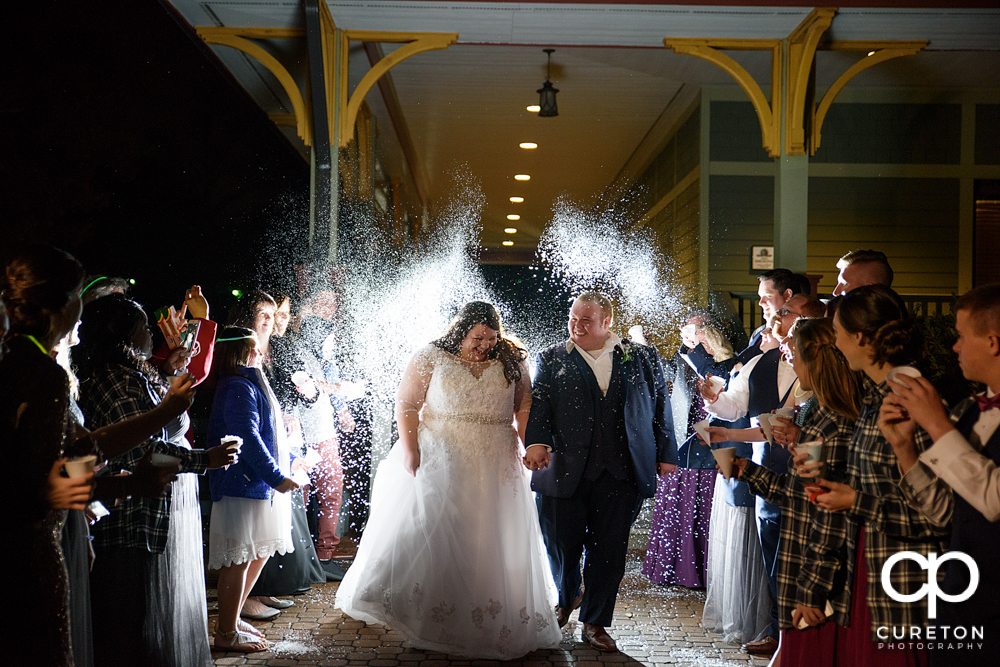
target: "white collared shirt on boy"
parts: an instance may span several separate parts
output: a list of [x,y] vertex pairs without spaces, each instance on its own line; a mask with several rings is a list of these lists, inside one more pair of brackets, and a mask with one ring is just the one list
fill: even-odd
[[[945,525],[950,521],[953,506],[951,492],[957,493],[990,521],[1000,520],[1000,470],[993,460],[981,453],[983,446],[993,435],[1000,424],[1000,406],[982,411],[967,440],[957,429],[950,430],[919,456],[919,463],[911,468],[901,479],[900,487],[905,497],[931,521],[937,525]],[[992,398],[996,393],[987,389],[986,398]]]

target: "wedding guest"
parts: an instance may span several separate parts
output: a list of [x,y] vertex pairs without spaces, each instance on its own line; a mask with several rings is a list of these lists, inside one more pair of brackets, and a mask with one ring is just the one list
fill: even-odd
[[[732,420],[747,417],[754,418],[782,407],[794,407],[801,397],[794,395],[798,382],[793,368],[783,360],[781,350],[776,348],[752,358],[731,381],[725,391],[717,394],[708,389],[703,392],[709,412],[718,418]],[[772,600],[772,623],[767,637],[759,641],[746,643],[744,648],[753,655],[772,655],[777,648],[780,629],[777,604],[778,551],[780,536],[781,507],[759,496],[756,500],[756,515],[762,555],[768,575]],[[823,316],[826,308],[817,299],[801,294],[790,296],[775,312],[771,332],[775,340],[779,342],[799,317]],[[787,470],[789,455],[786,449],[763,440],[753,443],[753,461],[777,473]]]
[[[705,586],[708,550],[709,524],[716,477],[715,461],[709,448],[693,437],[687,439],[678,449],[678,468],[675,475],[659,476],[648,542],[642,571],[653,583],[681,585],[698,588]],[[678,440],[683,440],[691,430],[691,425],[704,418],[703,401],[697,391],[697,373],[686,363],[680,360],[674,364],[672,406],[680,394],[689,396],[682,414],[674,411],[675,435],[678,425],[683,431]],[[733,359],[733,348],[715,326],[703,324],[697,327],[696,336],[718,365]]]
[[[74,441],[87,440],[101,462],[108,456],[114,456],[138,445],[154,433],[158,432],[189,407],[194,394],[192,376],[185,376],[173,384],[164,399],[156,408],[134,418],[91,432],[84,427],[85,418],[77,403],[79,396],[79,382],[71,367],[70,349],[80,342],[77,333],[78,321],[76,327],[64,336],[50,354],[65,372],[69,381],[69,405]],[[67,569],[69,588],[69,614],[73,654],[76,667],[90,667],[94,664],[90,596],[90,563],[92,555],[88,522],[88,516],[95,516],[88,510],[69,510],[62,534],[61,544]],[[132,495],[159,497],[176,476],[176,467],[157,467],[145,460],[132,476],[95,478],[94,499],[114,500]]]
[[198,334],[191,349],[180,347],[171,350],[166,340],[154,351],[149,361],[163,376],[168,377],[190,373],[198,385],[206,379],[211,370],[217,329],[217,324],[209,318],[210,308],[207,300],[203,294],[200,286],[194,285],[186,292],[181,318],[186,314],[189,320],[198,321]]
[[318,503],[316,552],[330,580],[343,579],[344,569],[335,561],[352,557],[338,549],[341,540],[338,529],[344,484],[344,472],[337,431],[353,431],[355,424],[343,398],[343,386],[336,357],[335,319],[338,307],[338,294],[330,289],[318,289],[308,301],[309,311],[302,321],[298,339],[300,355],[309,376],[321,391],[321,395],[308,410],[303,410],[303,426],[306,443],[318,452],[320,460],[312,471],[313,493]]
[[209,473],[213,503],[209,539],[209,568],[221,570],[218,583],[219,619],[214,641],[215,648],[244,653],[264,651],[271,646],[258,631],[239,620],[241,610],[261,570],[271,555],[291,552],[294,548],[291,537],[291,514],[288,493],[299,488],[290,477],[292,457],[285,442],[285,430],[278,401],[259,367],[263,356],[254,330],[238,327],[225,327],[217,341],[217,384],[208,431],[209,441],[216,442],[231,434],[242,439],[241,456],[237,464]]
[[[779,618],[782,627],[779,660],[786,665],[835,665],[838,648],[843,628],[848,627],[851,601],[849,567],[852,555],[847,550],[845,541],[853,520],[849,515],[825,511],[810,503],[810,493],[817,489],[795,475],[774,472],[745,459],[736,459],[739,478],[747,483],[754,492],[781,507],[777,586]],[[811,393],[805,403],[799,406],[794,425],[775,426],[773,436],[776,442],[793,448],[808,442],[821,441],[823,474],[830,479],[846,480],[848,445],[858,416],[861,396],[861,379],[837,348],[834,329],[827,319],[798,319],[793,326],[789,348],[793,366],[802,390]],[[866,641],[869,631],[866,626],[860,629]],[[826,623],[828,605],[833,623]]]
[[130,286],[129,282],[123,278],[94,275],[95,276],[88,276],[84,281],[84,288],[82,291],[81,296],[84,306],[97,299],[116,293],[126,295]]
[[0,440],[9,472],[5,489],[15,501],[16,511],[8,513],[7,521],[11,536],[16,537],[16,570],[9,571],[4,591],[11,599],[24,603],[4,622],[5,658],[10,664],[68,666],[73,664],[70,637],[67,573],[59,542],[67,510],[84,510],[90,498],[93,473],[71,479],[61,474],[71,433],[67,376],[49,355],[55,344],[73,328],[80,315],[84,270],[71,255],[46,245],[33,245],[18,254],[6,267],[3,292],[10,323],[9,350],[0,363]]
[[[180,474],[164,497],[152,498],[132,496],[111,507],[110,514],[94,526],[95,561],[91,575],[95,662],[99,664],[127,664],[192,666],[212,664],[207,632],[207,607],[203,560],[201,516],[196,478],[189,474]],[[81,406],[88,424],[96,429],[133,418],[158,406],[167,390],[165,380],[147,363],[153,349],[149,325],[141,306],[119,293],[96,299],[84,309],[80,330],[80,343],[73,353],[81,383]],[[206,450],[192,450],[184,437],[190,423],[185,412],[140,445],[109,459],[106,470],[134,472],[149,450],[175,459],[182,473],[199,473],[234,462],[232,453],[219,445]]]
[[[825,510],[850,512],[856,519],[861,529],[847,538],[849,550],[856,554],[850,625],[871,628],[870,640],[853,646],[852,664],[882,666],[926,663],[926,653],[915,642],[893,651],[878,651],[878,628],[896,629],[926,626],[928,621],[926,598],[911,602],[901,602],[890,597],[881,584],[882,568],[889,557],[907,550],[923,555],[944,553],[946,530],[936,527],[918,511],[909,506],[899,487],[901,476],[893,449],[879,428],[879,410],[890,390],[885,377],[892,368],[919,362],[922,336],[901,298],[887,286],[873,285],[856,288],[843,296],[833,321],[839,347],[852,369],[863,372],[866,377],[861,412],[851,440],[847,484],[819,477],[818,484],[830,490],[815,497],[814,503]],[[927,583],[927,573],[917,562],[905,559],[892,568],[892,581],[897,591],[908,595]],[[931,442],[923,428],[914,433],[917,451],[923,452]],[[861,591],[865,591],[866,604],[862,604]]]
[[838,282],[833,292],[834,296],[843,295],[858,287],[869,285],[883,285],[890,288],[893,281],[893,272],[884,253],[874,250],[854,250],[847,253],[839,259],[836,265],[839,270]]
[[[938,601],[938,625],[985,627],[981,643],[970,651],[964,642],[956,652],[933,652],[933,665],[991,665],[1000,653],[1000,602],[995,594],[1000,588],[1000,576],[992,564],[1000,548],[1000,429],[1000,287],[994,284],[975,288],[958,299],[955,305],[958,339],[954,346],[965,378],[986,385],[986,390],[957,404],[949,417],[936,390],[925,378],[904,378],[899,382],[888,381],[893,391],[883,402],[880,426],[893,446],[903,477],[899,485],[909,502],[937,526],[951,525],[950,550],[969,554],[979,566],[979,586],[970,598],[962,602]],[[950,595],[960,595],[970,587],[968,567],[956,563],[948,565],[941,590]],[[920,454],[909,431],[914,423],[926,431],[935,444]]]
[[[246,295],[234,305],[230,315],[230,325],[253,330],[261,356],[260,367],[277,399],[280,407],[294,397],[290,395],[296,393],[290,375],[295,369],[288,370],[286,366],[290,363],[285,349],[280,342],[274,343],[274,327],[277,320],[278,304],[272,296],[262,290],[257,289]],[[279,554],[282,560],[267,573],[262,588],[242,602],[239,612],[242,618],[260,621],[273,619],[283,610],[293,605],[290,601],[278,600],[274,594],[287,595],[303,588],[301,584],[288,590],[288,580],[278,584],[277,590],[271,572],[278,566],[279,578],[284,580],[284,554]],[[297,433],[300,428],[297,418],[280,410],[277,414],[288,437],[290,431]],[[301,556],[307,556],[306,550],[297,555],[293,552],[287,553],[288,561],[296,561]],[[295,444],[286,438],[286,444],[290,452],[298,457]],[[296,468],[306,466],[304,459],[296,458]],[[286,328],[288,321],[282,314]],[[276,356],[281,362],[275,363]]]
[[[290,493],[291,505],[291,528],[294,551],[284,554],[274,554],[265,564],[243,608],[243,617],[259,621],[262,614],[271,615],[268,608],[280,610],[291,607],[293,603],[277,597],[308,591],[312,584],[326,582],[326,575],[319,562],[309,529],[303,492],[308,493],[308,488]],[[279,291],[272,291],[278,307],[275,312],[273,329],[268,344],[269,356],[264,356],[262,369],[278,400],[284,422],[288,427],[288,448],[295,457],[296,469],[301,468],[306,472],[309,467],[305,461],[305,445],[299,418],[301,405],[312,402],[299,391],[292,379],[292,373],[305,369],[286,333],[291,316],[291,296]],[[311,393],[314,400],[318,393],[314,388]]]

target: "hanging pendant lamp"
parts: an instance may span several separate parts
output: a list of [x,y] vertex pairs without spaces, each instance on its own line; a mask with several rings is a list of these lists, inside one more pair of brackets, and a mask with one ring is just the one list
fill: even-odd
[[553,87],[549,79],[550,77],[551,55],[555,49],[542,49],[548,54],[547,75],[543,87],[537,90],[539,94],[539,105],[540,109],[538,115],[542,117],[551,117],[558,116],[558,111],[556,99],[556,95],[559,91]]

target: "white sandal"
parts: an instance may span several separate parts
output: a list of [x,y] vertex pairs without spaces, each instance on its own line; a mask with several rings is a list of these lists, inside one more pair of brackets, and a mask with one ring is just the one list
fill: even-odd
[[[245,632],[235,630],[228,632],[216,631],[214,641],[214,648],[230,652],[249,653],[267,651],[271,646],[267,640]],[[220,637],[224,642],[220,644]]]
[[[261,631],[251,624],[241,619],[238,619],[237,629],[241,632],[255,636],[264,639],[264,635]],[[218,620],[214,627],[214,632],[218,634]]]

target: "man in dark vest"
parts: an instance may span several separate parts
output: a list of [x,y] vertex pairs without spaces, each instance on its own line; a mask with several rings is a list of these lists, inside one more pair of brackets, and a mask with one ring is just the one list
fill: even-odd
[[[532,488],[537,494],[539,519],[559,597],[556,612],[561,627],[575,608],[579,606],[583,640],[602,651],[617,651],[615,642],[604,629],[611,624],[616,597],[624,573],[630,530],[644,499],[655,496],[658,475],[674,472],[677,460],[669,397],[659,360],[652,348],[621,339],[611,331],[614,305],[602,294],[588,291],[574,300],[569,317],[569,340],[544,349],[537,355],[532,404],[527,427],[525,464],[533,471]],[[586,549],[582,580],[579,560]]]
[[[948,595],[972,594],[967,600],[953,602],[937,599],[937,618],[929,621],[934,626],[964,627],[969,634],[962,642],[952,638],[950,649],[932,651],[933,665],[959,665],[969,667],[996,665],[1000,651],[1000,573],[995,562],[1000,550],[1000,422],[1000,284],[977,287],[958,299],[955,306],[958,341],[953,346],[966,379],[985,384],[988,390],[963,400],[952,410],[950,420],[934,387],[925,378],[905,378],[906,385],[888,381],[894,393],[887,395],[880,414],[880,429],[894,448],[903,477],[899,485],[910,503],[938,526],[952,525],[950,551],[965,553],[975,561],[979,576],[978,587],[972,587],[970,567],[958,560],[948,560],[941,590]],[[918,456],[912,435],[915,425],[923,427],[935,442]],[[972,638],[973,629],[982,627],[982,638]]]

